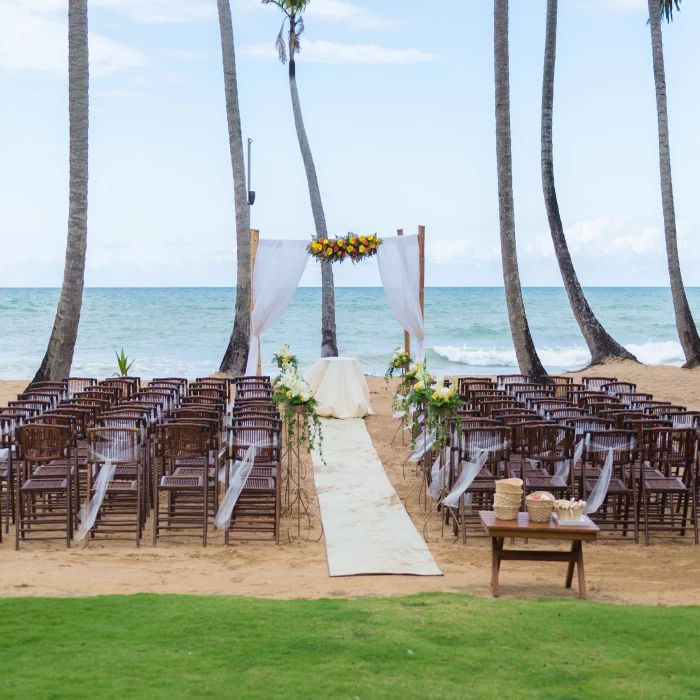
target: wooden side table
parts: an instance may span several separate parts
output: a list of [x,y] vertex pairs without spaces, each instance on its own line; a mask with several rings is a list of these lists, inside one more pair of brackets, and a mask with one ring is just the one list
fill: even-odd
[[[482,526],[492,541],[492,592],[494,597],[499,597],[499,575],[501,561],[510,560],[561,562],[569,564],[566,579],[566,588],[571,588],[575,566],[577,568],[579,589],[579,597],[585,599],[586,593],[582,545],[582,541],[595,541],[600,530],[595,524],[577,525],[568,525],[560,524],[552,520],[546,523],[531,523],[527,513],[518,513],[518,520],[508,521],[497,520],[494,511],[479,511]],[[565,540],[572,541],[571,552],[544,550],[525,551],[521,550],[504,550],[505,538]]]

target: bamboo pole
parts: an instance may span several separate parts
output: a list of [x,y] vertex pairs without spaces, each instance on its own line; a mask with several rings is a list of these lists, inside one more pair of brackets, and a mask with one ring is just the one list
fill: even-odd
[[425,281],[425,226],[419,226],[418,229],[419,264],[420,276],[419,298],[421,310],[424,319],[425,318],[424,303]]
[[[255,268],[259,238],[259,230],[255,229],[250,229],[251,249],[251,302],[250,306],[251,312],[251,317],[255,306],[254,299],[254,278]],[[261,368],[261,353],[259,352],[257,371],[257,375],[261,376],[262,373]]]
[[[410,357],[411,347],[410,334],[408,331],[404,331],[404,339],[405,351]],[[399,237],[405,235],[403,229],[398,229],[397,234]]]

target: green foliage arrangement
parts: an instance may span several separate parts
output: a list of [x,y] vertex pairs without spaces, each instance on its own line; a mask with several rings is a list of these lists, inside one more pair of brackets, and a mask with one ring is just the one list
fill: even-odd
[[125,354],[123,346],[121,350],[121,356],[115,349],[115,354],[117,358],[118,366],[118,372],[113,376],[125,377],[129,375],[129,372],[135,361],[133,359],[130,363],[128,358]]

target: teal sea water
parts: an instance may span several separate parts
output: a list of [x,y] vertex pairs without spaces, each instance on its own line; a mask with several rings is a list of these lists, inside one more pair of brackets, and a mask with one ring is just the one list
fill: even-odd
[[[116,369],[114,350],[122,347],[135,361],[133,371],[144,378],[168,375],[192,378],[217,370],[233,326],[235,290],[222,288],[93,288],[86,289],[73,369],[74,376],[110,376]],[[427,359],[433,372],[472,374],[510,372],[517,369],[502,288],[428,288],[425,297]],[[676,332],[669,288],[588,288],[587,297],[601,321],[615,338],[648,364],[683,364],[683,355]],[[41,362],[52,327],[59,289],[0,289],[0,379],[31,378]],[[358,358],[367,374],[383,374],[395,347],[403,342],[403,332],[392,315],[381,288],[337,288],[336,294],[339,353]],[[532,334],[545,367],[554,372],[583,367],[590,358],[569,306],[563,288],[528,288],[523,291]],[[269,359],[282,343],[289,343],[305,370],[320,356],[321,289],[300,288],[282,319],[263,336],[264,371],[275,372]],[[700,287],[687,290],[694,317],[700,319]]]

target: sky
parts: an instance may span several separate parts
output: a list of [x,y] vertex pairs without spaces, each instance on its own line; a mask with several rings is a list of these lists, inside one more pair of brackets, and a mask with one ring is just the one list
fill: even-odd
[[[501,286],[495,143],[492,4],[486,1],[427,3],[417,0],[310,0],[297,75],[304,118],[317,169],[329,232],[394,234],[399,227],[413,234],[421,224],[427,228],[426,284],[430,286]],[[90,50],[90,152],[87,286],[235,286],[235,223],[216,0],[89,0]],[[659,184],[656,112],[646,0],[560,0],[554,119],[555,178],[564,225],[580,281],[587,286],[668,286]],[[0,0],[0,286],[60,286],[63,273],[68,201],[67,0]],[[251,221],[264,238],[311,238],[314,231],[304,170],[294,128],[286,69],[277,60],[274,42],[283,20],[279,10],[255,0],[231,0],[244,138],[253,138],[252,187],[258,194]],[[546,0],[510,0],[511,95],[516,233],[523,286],[561,286],[542,197],[540,165],[540,112]],[[673,172],[681,259],[686,285],[700,286],[700,198],[698,192],[700,78],[700,7],[688,1],[664,32]],[[334,267],[338,286],[379,286],[376,261]],[[320,285],[320,267],[310,261],[302,285]]]

